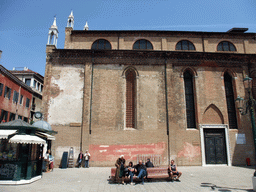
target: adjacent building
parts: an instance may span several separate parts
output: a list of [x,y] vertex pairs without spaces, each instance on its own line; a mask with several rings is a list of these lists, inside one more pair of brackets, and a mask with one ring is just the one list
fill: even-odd
[[0,121],[3,122],[8,122],[16,119],[20,119],[26,122],[30,122],[30,118],[31,105],[34,91],[27,85],[21,81],[14,75],[4,67],[0,64],[0,108],[1,112]]
[[243,78],[247,75],[256,78],[256,48],[255,33],[247,33],[245,28],[234,28],[226,32],[161,31],[133,30],[88,30],[88,24],[81,30],[73,30],[74,16],[71,12],[65,31],[65,42],[64,49],[57,49],[58,30],[55,19],[53,24],[49,30],[48,42],[46,48],[46,64],[43,97],[43,109],[45,118],[58,133],[52,146],[57,166],[60,162],[63,153],[73,147],[76,156],[80,150],[84,151],[88,149],[91,154],[90,165],[95,166],[114,166],[116,158],[123,154],[127,161],[137,161],[142,158],[151,157],[156,165],[167,165],[171,159],[175,159],[178,165],[244,165],[247,157],[251,159],[251,163],[255,165],[255,149],[249,115],[241,116],[235,106],[235,100],[238,95],[245,98],[249,97],[243,85]]
[[32,121],[36,121],[38,120],[34,118],[34,113],[37,111],[41,111],[42,109],[42,96],[44,80],[44,77],[38,73],[31,70],[26,67],[25,67],[21,69],[23,70],[19,70],[19,68],[13,68],[10,72],[17,77],[23,82],[27,85],[32,88],[33,92],[32,103],[31,109],[30,118]]

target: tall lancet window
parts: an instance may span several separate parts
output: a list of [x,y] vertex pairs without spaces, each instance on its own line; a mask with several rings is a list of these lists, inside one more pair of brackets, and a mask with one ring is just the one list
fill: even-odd
[[195,111],[194,91],[193,79],[193,76],[188,69],[184,72],[184,76],[185,92],[186,108],[187,124],[187,128],[196,128]]
[[227,107],[228,115],[229,124],[229,128],[233,129],[237,129],[237,119],[236,114],[235,101],[233,87],[233,83],[232,76],[231,76],[226,72],[224,75],[225,92],[226,96]]
[[126,72],[126,109],[126,127],[129,128],[135,128],[136,106],[136,74],[134,70],[132,69],[128,69]]

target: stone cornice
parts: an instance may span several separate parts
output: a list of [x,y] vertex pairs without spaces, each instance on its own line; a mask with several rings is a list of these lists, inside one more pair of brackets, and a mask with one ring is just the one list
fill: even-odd
[[256,54],[248,54],[226,53],[193,52],[169,51],[145,51],[123,50],[109,50],[67,49],[56,49],[51,53],[47,53],[47,62],[58,64],[84,64],[88,63],[101,64],[113,64],[136,65],[159,65],[167,63],[171,63],[175,65],[208,66],[213,67],[229,66],[229,65],[238,67],[239,66],[248,65],[248,63],[256,63]]

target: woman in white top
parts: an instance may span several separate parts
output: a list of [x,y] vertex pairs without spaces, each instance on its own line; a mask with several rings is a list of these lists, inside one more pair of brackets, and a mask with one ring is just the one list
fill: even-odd
[[91,155],[90,154],[87,149],[85,155],[84,153],[85,164],[85,168],[89,168],[89,160]]

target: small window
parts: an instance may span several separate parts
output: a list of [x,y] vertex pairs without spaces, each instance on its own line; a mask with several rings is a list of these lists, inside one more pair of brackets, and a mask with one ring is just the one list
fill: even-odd
[[25,79],[25,84],[29,86],[31,85],[31,79]]
[[111,45],[110,42],[104,39],[98,39],[100,40],[96,40],[93,44],[91,49],[102,50],[103,49],[110,50],[111,49]]
[[30,104],[30,99],[26,98],[26,107],[29,108]]
[[10,88],[6,86],[5,89],[4,97],[8,98],[9,100],[11,96],[11,89]]
[[20,105],[22,105],[23,101],[23,95],[21,95],[20,98]]
[[223,41],[219,43],[217,49],[217,51],[236,51],[236,49],[234,45],[230,42],[226,41]]
[[14,103],[18,103],[19,93],[18,92],[14,90],[13,101]]
[[0,96],[2,96],[3,88],[4,86],[1,82],[0,84]]
[[15,114],[14,113],[10,113],[9,121],[11,121],[15,120]]
[[41,85],[41,92],[43,92],[43,85]]
[[191,42],[186,40],[181,40],[183,41],[179,41],[176,46],[176,50],[195,50],[195,46]]
[[28,118],[26,116],[25,118],[24,116],[23,121],[28,122]]
[[18,115],[18,119],[21,119],[22,121],[22,116],[20,115]]
[[37,83],[34,79],[33,87],[36,88],[36,85]]
[[153,50],[153,46],[150,41],[143,39],[139,40],[138,40],[134,43],[133,48],[135,50],[141,50],[139,49],[146,50]]
[[8,112],[4,110],[2,110],[1,117],[1,123],[4,119],[4,122],[7,122],[8,114]]
[[37,86],[37,90],[40,90],[40,83],[38,81]]

